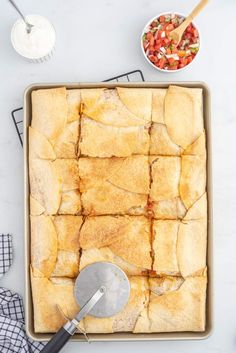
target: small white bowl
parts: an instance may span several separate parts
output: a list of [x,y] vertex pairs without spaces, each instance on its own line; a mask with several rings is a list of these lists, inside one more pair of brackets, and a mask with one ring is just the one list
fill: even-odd
[[12,45],[16,52],[24,58],[31,62],[40,63],[46,61],[52,57],[55,47],[56,38],[56,34],[55,29],[51,23],[48,19],[42,16],[38,15],[29,15],[25,17],[29,23],[33,25],[31,32],[27,35],[25,24],[22,19],[18,19],[14,24],[11,31],[11,41]]
[[143,54],[145,58],[151,66],[158,70],[158,71],[168,73],[174,73],[179,72],[189,67],[196,59],[198,57],[201,45],[201,38],[199,30],[193,21],[191,22],[196,29],[198,30],[199,38],[199,49],[194,59],[189,64],[182,68],[175,70],[168,70],[162,69],[153,64],[148,58],[145,52],[143,47],[143,43],[142,39],[144,34],[145,34],[147,29],[153,21],[161,16],[169,15],[174,14],[181,17],[186,18],[186,16],[181,13],[170,11],[168,12],[160,13],[160,14],[154,17],[150,20],[148,21],[143,30],[141,36],[141,49]]

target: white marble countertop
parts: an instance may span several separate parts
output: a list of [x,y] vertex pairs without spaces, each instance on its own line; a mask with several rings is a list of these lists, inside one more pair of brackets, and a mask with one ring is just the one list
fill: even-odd
[[[62,351],[74,353],[82,349],[86,352],[118,352],[122,350],[133,352],[163,352],[198,353],[202,352],[213,353],[233,353],[236,349],[236,280],[235,276],[236,260],[235,250],[236,246],[236,189],[235,185],[236,175],[235,155],[236,147],[236,112],[235,108],[236,96],[235,90],[236,68],[234,62],[236,54],[235,37],[235,24],[236,0],[212,0],[206,9],[196,20],[202,36],[202,51],[197,61],[189,68],[178,74],[163,74],[155,71],[142,56],[139,44],[139,37],[143,26],[150,18],[163,11],[176,10],[185,14],[194,6],[195,0],[184,1],[170,0],[69,0],[43,0],[31,2],[26,0],[18,0],[18,4],[27,12],[42,14],[49,18],[55,26],[58,38],[54,58],[45,64],[30,64],[19,57],[13,50],[10,43],[10,30],[17,16],[6,0],[1,2],[0,25],[0,165],[0,232],[13,233],[14,249],[14,262],[10,271],[1,281],[1,285],[13,289],[24,296],[23,236],[23,163],[22,150],[10,116],[11,110],[22,105],[22,95],[26,86],[35,82],[55,82],[100,81],[120,73],[138,68],[142,70],[146,80],[154,81],[187,80],[202,80],[208,84],[212,93],[213,172],[214,178],[214,232],[215,312],[214,333],[209,339],[202,341],[177,341],[117,343],[71,343]],[[215,35],[216,27],[220,32]]]

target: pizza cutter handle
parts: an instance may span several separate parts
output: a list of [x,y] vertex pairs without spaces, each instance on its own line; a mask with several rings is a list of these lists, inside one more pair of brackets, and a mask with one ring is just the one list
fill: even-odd
[[70,338],[72,335],[63,327],[61,327],[61,328],[52,338],[46,345],[41,352],[42,353],[58,353],[63,347]]

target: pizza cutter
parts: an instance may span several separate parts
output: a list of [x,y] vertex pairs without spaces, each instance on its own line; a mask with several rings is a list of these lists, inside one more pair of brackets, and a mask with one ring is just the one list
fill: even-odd
[[46,345],[41,352],[44,353],[55,353],[59,352],[69,339],[77,330],[78,323],[88,314],[99,318],[108,317],[115,315],[125,306],[128,301],[130,293],[130,285],[127,275],[117,266],[108,262],[99,262],[86,266],[80,273],[75,282],[74,294],[75,298],[81,309],[73,319],[65,324],[52,338]]

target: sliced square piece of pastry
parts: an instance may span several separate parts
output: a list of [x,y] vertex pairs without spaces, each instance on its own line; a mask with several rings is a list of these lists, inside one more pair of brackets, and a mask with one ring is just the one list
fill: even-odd
[[150,125],[152,104],[152,94],[151,90],[145,89],[125,88],[119,87],[115,89],[82,89],[82,109],[83,115],[81,123],[81,132],[79,148],[81,155],[95,157],[125,157],[138,154],[148,155],[149,149],[149,134],[148,130]]
[[84,114],[81,118],[81,130],[79,148],[79,153],[84,156],[99,157],[125,157],[140,154],[147,155],[149,150],[149,124],[136,126],[131,125],[125,126],[118,126],[105,124],[87,117]]
[[[80,90],[67,90],[63,87],[58,88],[36,90],[32,92],[32,121],[31,126],[34,134],[30,133],[29,148],[31,157],[36,158],[36,157],[44,159],[46,158],[53,159],[53,154],[55,154],[56,158],[75,158],[77,154],[77,148],[79,133],[79,114],[81,99]],[[48,145],[52,145],[53,153],[45,155],[45,149],[49,149]]]
[[207,198],[205,192],[194,204],[188,211],[183,219],[180,223],[178,235],[177,249],[177,253],[179,268],[182,276],[185,277],[191,275],[198,275],[202,273],[206,265],[207,239]]
[[132,276],[129,277],[131,289],[130,296],[129,300],[124,309],[117,314],[109,318],[96,318],[89,315],[85,317],[84,322],[84,326],[85,332],[90,333],[102,333],[125,332],[130,332],[135,331],[136,323],[140,315],[143,317],[147,317],[147,308],[149,297],[148,279],[144,277],[140,276]]
[[79,233],[82,223],[82,217],[78,216],[57,216],[53,217],[41,215],[42,216],[31,216],[31,263],[33,268],[39,271],[46,277],[75,277],[78,275],[79,267]]
[[42,214],[53,215],[58,213],[61,214],[79,214],[81,210],[81,201],[79,189],[79,178],[78,161],[75,159],[57,159],[53,161],[38,159],[32,159],[29,164],[30,186],[30,207],[31,215],[38,215]]
[[102,261],[106,261],[114,263],[119,266],[129,275],[141,275],[147,273],[151,266],[152,262],[151,255],[150,221],[146,218],[142,216],[101,216],[97,217],[87,217],[81,229],[80,238],[80,245],[82,249],[82,254],[80,262],[80,270],[92,263]]
[[149,332],[166,332],[189,331],[204,331],[205,327],[205,314],[206,292],[206,288],[207,278],[205,274],[204,276],[189,277],[184,280],[181,278],[176,277],[152,278],[149,280],[150,284],[150,299],[148,312],[148,316],[150,321]]
[[30,211],[31,215],[49,214],[55,214],[57,213],[61,203],[61,192],[62,184],[60,176],[57,171],[53,162],[49,160],[37,159],[31,159],[29,165],[30,191]]
[[164,122],[171,140],[177,145],[184,149],[194,142],[202,133],[204,129],[203,122],[202,93],[202,89],[196,88],[188,88],[176,86],[169,86],[165,97],[164,118]]
[[82,113],[95,121],[97,121],[106,125],[121,127],[140,126],[144,125],[146,123],[151,121],[152,101],[152,91],[148,89],[125,88],[119,87],[115,89],[100,88],[96,89],[81,89],[82,105]]
[[156,156],[150,158],[151,168],[152,181],[151,186],[150,196],[153,201],[159,201],[173,199],[179,196],[179,184],[181,169],[181,161],[180,157],[170,157]]
[[206,156],[206,141],[205,130],[196,140],[183,151],[183,155],[191,155]]
[[166,125],[157,123],[153,123],[150,130],[150,154],[153,155],[174,156],[178,156],[180,155],[182,150],[181,147],[174,143],[171,139],[168,133]]
[[181,153],[181,147],[174,142],[169,135],[165,123],[165,100],[167,89],[152,89],[152,123],[150,131],[150,155],[179,156]]
[[176,220],[154,220],[152,228],[153,230],[153,253],[154,257],[153,270],[158,275],[167,275],[187,277],[187,276],[200,275],[204,272],[206,265],[207,224],[207,206],[206,195],[204,194],[188,211],[182,221]]
[[159,275],[180,275],[177,254],[177,248],[179,225],[179,221],[173,220],[153,220],[153,249],[154,257],[153,270]]
[[184,206],[188,209],[204,194],[206,186],[206,155],[182,155],[181,160],[181,174],[179,188],[180,196]]
[[70,318],[72,319],[79,310],[79,308],[74,297],[74,280],[67,278],[53,278],[49,279],[43,276],[34,276],[36,271],[31,271],[31,280],[34,309],[34,329],[36,333],[45,333],[58,331],[66,322],[66,317]]
[[150,181],[148,156],[135,156],[126,158],[79,158],[80,187],[82,204],[84,214],[89,215],[116,214],[127,214],[136,215],[145,214]]
[[186,209],[181,200],[179,196],[179,184],[181,172],[181,158],[177,156],[152,156],[149,160],[150,164],[151,176],[151,186],[149,202],[149,208],[153,213],[154,218],[159,219],[178,219],[183,218],[186,212]]

